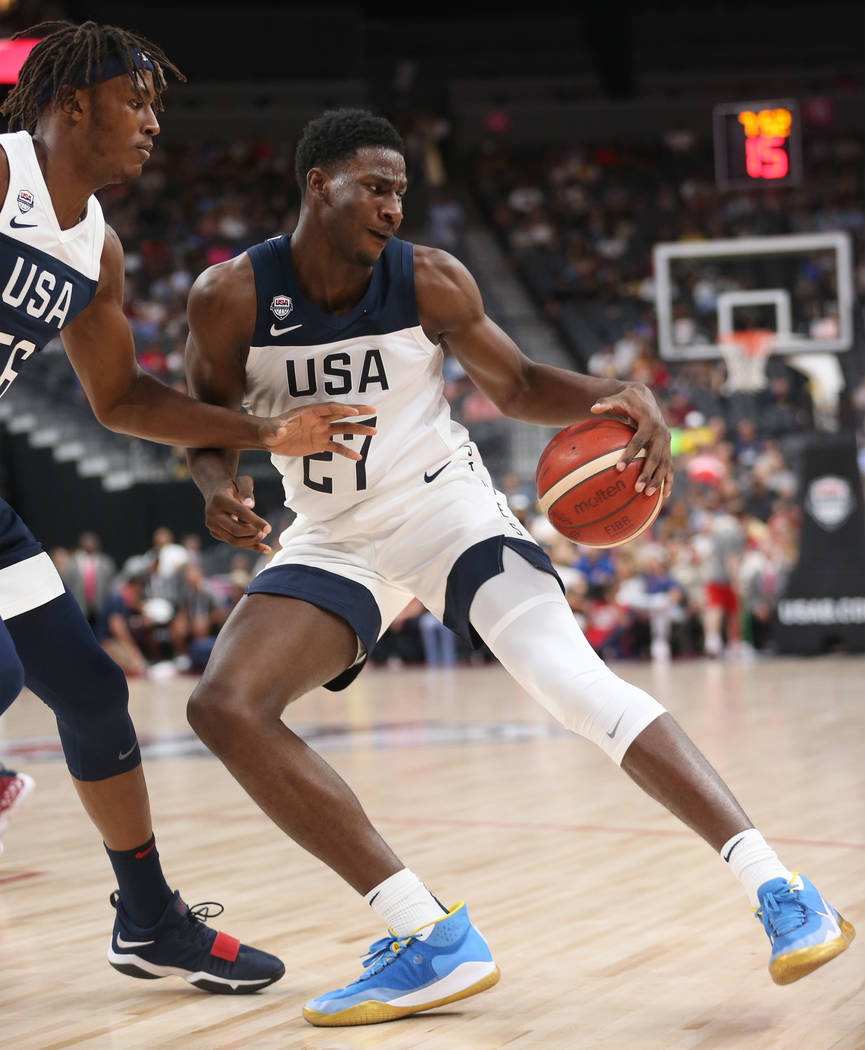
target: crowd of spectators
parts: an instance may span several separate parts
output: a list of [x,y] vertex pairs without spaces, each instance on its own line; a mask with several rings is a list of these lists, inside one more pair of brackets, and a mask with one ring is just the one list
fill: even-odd
[[[806,163],[807,177],[801,185],[728,192],[715,187],[712,144],[678,128],[657,145],[599,144],[592,146],[558,146],[524,153],[492,142],[475,159],[474,182],[478,203],[516,263],[541,309],[559,328],[579,367],[597,372],[645,370],[656,355],[652,250],[656,243],[843,230],[852,235],[859,264],[856,272],[857,294],[865,294],[865,196],[862,191],[863,140],[852,137],[809,136]],[[829,324],[839,299],[824,271],[812,262],[794,275],[797,307],[812,325]],[[700,286],[687,289],[693,296],[711,301],[717,290],[704,278]],[[700,276],[692,273],[687,280],[699,284]],[[680,342],[689,342],[688,333],[682,332]],[[682,318],[683,327],[695,320]]]
[[98,640],[129,676],[170,676],[185,671],[201,671],[206,664],[216,636],[256,570],[255,557],[246,551],[215,547],[204,551],[198,534],[189,534],[178,543],[170,529],[163,527],[155,529],[150,550],[129,557],[120,567],[102,549],[100,538],[93,532],[82,533],[74,549],[54,548],[50,554],[64,582],[83,609]]
[[[103,549],[97,533],[83,532],[74,548],[54,548],[50,554],[66,586],[80,604],[99,642],[129,677],[168,678],[183,673],[199,674],[206,665],[217,635],[252,578],[272,557],[216,544],[204,546],[196,533],[187,534],[178,542],[169,527],[156,528],[149,550],[129,557],[120,566]],[[406,605],[371,655],[372,664],[396,667],[420,663],[441,667],[454,666],[459,660],[474,658],[454,634],[442,626],[416,599]],[[274,553],[279,549],[278,528],[272,542]]]

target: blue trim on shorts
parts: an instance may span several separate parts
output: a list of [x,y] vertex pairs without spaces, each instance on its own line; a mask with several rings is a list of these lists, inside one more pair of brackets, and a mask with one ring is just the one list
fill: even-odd
[[[321,568],[297,564],[288,564],[266,568],[254,578],[246,589],[245,594],[264,593],[301,599],[337,615],[351,625],[369,655],[375,646],[381,629],[381,612],[370,591],[361,584]],[[357,676],[365,665],[367,656],[325,684],[325,688],[336,691],[346,688]]]
[[550,574],[555,578],[564,593],[566,589],[545,551],[533,541],[502,535],[487,538],[471,546],[459,556],[448,575],[443,623],[476,650],[484,644],[469,620],[470,606],[479,587],[485,582],[503,572],[503,551],[505,547],[514,551],[539,570]]

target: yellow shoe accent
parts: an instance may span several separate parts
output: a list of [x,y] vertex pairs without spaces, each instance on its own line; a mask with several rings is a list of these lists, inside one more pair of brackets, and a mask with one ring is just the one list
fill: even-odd
[[770,975],[776,984],[786,985],[797,981],[845,951],[850,945],[855,937],[855,927],[836,912],[841,935],[834,940],[825,944],[807,947],[790,952],[773,960],[769,966]]
[[475,995],[492,987],[500,980],[500,969],[496,966],[492,972],[471,986],[449,996],[425,1003],[408,1007],[397,1007],[374,1001],[362,1002],[337,1013],[330,1014],[303,1008],[303,1017],[312,1025],[330,1027],[381,1023],[442,1006]]

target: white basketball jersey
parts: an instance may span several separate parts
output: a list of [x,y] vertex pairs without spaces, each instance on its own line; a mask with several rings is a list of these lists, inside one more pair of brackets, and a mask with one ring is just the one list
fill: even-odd
[[94,196],[88,199],[85,217],[70,229],[61,230],[29,133],[21,132],[0,135],[0,143],[7,157],[9,169],[9,188],[0,210],[0,388],[1,396],[17,376],[21,363],[40,350],[93,300],[98,285],[105,227],[101,207]]
[[289,234],[255,246],[248,251],[254,270],[258,305],[255,331],[247,360],[245,408],[256,415],[276,416],[303,405],[331,401],[375,406],[375,436],[347,435],[344,443],[362,454],[359,463],[328,452],[301,457],[271,456],[283,478],[287,506],[307,518],[324,522],[368,500],[420,480],[427,470],[441,464],[469,440],[466,429],[451,419],[442,373],[442,351],[425,336],[418,319],[415,294],[412,245],[394,238],[389,242],[375,266],[369,288],[359,303],[345,315],[333,318],[304,299],[293,275]]

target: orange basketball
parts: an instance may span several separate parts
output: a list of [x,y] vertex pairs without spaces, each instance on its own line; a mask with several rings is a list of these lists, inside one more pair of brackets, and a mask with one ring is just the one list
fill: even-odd
[[569,426],[553,437],[540,457],[536,472],[536,483],[539,505],[557,531],[574,541],[590,547],[611,547],[627,542],[644,532],[656,518],[663,500],[663,488],[649,498],[634,489],[642,469],[644,450],[621,472],[616,469],[620,454],[633,436],[634,427],[614,419],[597,419]]

